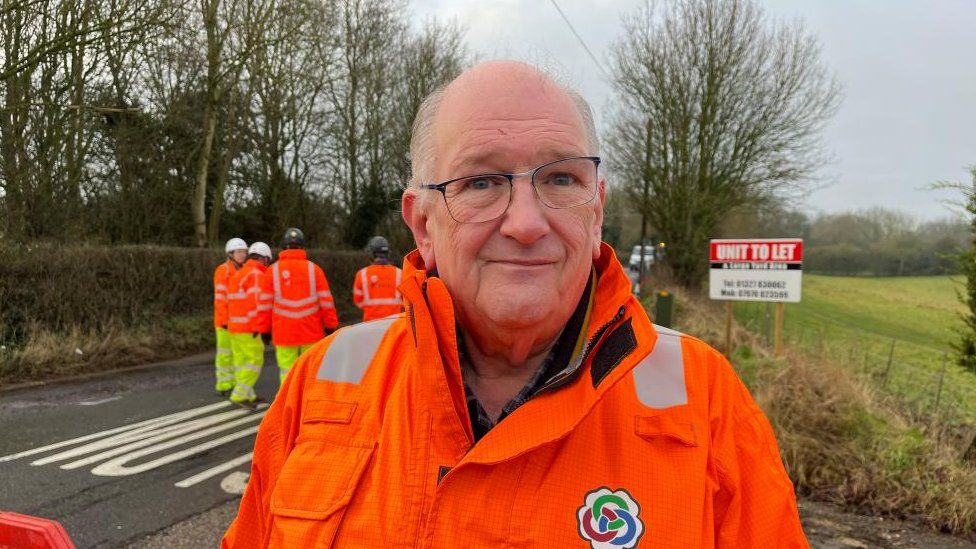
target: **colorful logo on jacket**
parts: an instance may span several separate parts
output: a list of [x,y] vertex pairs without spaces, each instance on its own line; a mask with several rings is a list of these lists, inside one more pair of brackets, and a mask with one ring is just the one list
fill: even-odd
[[629,549],[635,547],[644,531],[644,526],[639,517],[640,507],[625,489],[612,491],[604,486],[586,494],[584,505],[577,512],[580,536],[589,542],[592,549]]

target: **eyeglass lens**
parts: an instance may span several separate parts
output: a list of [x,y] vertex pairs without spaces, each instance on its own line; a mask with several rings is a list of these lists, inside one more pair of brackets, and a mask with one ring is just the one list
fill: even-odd
[[[573,158],[558,161],[541,167],[534,172],[532,181],[540,200],[548,207],[558,209],[574,207],[587,203],[595,196],[597,181],[597,168],[592,159],[582,158]],[[462,223],[472,223],[492,220],[504,214],[511,200],[512,184],[506,175],[482,175],[461,179],[453,182],[446,187],[444,194],[448,209],[454,219]]]

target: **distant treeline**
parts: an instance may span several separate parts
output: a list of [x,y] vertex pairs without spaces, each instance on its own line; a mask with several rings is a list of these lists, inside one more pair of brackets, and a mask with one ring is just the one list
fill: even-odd
[[862,276],[911,276],[955,274],[958,270],[958,254],[967,244],[969,227],[961,218],[921,221],[907,213],[880,208],[852,212],[809,215],[796,211],[776,210],[741,216],[728,224],[724,233],[731,237],[800,237],[804,239],[804,271],[819,274]]

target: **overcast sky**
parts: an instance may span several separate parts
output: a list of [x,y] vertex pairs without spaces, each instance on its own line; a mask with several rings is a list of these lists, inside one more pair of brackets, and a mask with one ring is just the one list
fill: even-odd
[[[759,2],[770,16],[782,20],[800,19],[822,42],[824,60],[844,88],[844,101],[823,137],[834,160],[818,174],[827,186],[814,192],[801,209],[832,212],[880,206],[898,209],[926,219],[940,218],[950,213],[941,201],[949,196],[924,189],[929,183],[944,179],[968,181],[967,165],[976,164],[976,0],[763,0]],[[549,68],[582,92],[597,111],[599,130],[604,131],[599,113],[612,97],[612,91],[599,67],[591,60],[549,0],[413,0],[413,17],[418,25],[432,17],[460,22],[467,29],[466,40],[469,50],[483,59],[518,58]],[[621,30],[620,19],[644,4],[646,0],[556,0],[600,62],[607,62],[609,49]]]

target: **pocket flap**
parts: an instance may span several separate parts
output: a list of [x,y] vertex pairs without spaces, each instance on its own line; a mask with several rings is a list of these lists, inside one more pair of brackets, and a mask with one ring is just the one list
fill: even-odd
[[302,423],[341,423],[346,424],[350,423],[357,406],[356,402],[348,402],[333,400],[320,399],[316,400],[309,400],[305,408],[302,418]]
[[270,507],[272,514],[291,517],[320,520],[347,506],[371,458],[373,448],[335,446],[331,444],[318,442],[306,442],[296,446],[286,460],[272,494]]
[[662,437],[670,438],[689,447],[695,447],[699,445],[694,421],[689,415],[676,410],[670,412],[649,416],[635,416],[635,431],[637,435],[649,440]]

